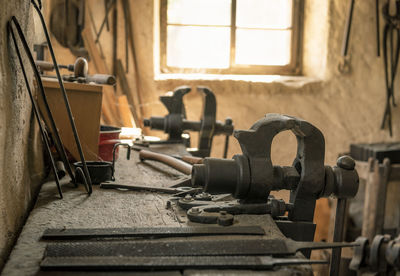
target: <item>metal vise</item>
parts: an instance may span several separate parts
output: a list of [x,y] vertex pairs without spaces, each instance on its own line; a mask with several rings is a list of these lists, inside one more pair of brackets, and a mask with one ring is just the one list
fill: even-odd
[[[237,155],[230,159],[205,158],[202,164],[194,165],[192,171],[192,184],[196,186],[204,186],[204,191],[213,194],[229,193],[238,199],[242,210],[249,206],[248,214],[254,212],[251,206],[262,205],[262,203],[269,202],[264,208],[265,212],[283,214],[287,211],[289,220],[312,222],[314,213],[316,199],[333,195],[339,198],[347,198],[354,197],[358,190],[359,178],[355,168],[355,161],[347,156],[339,158],[335,167],[324,166],[325,143],[323,135],[317,128],[306,121],[285,115],[273,114],[268,114],[253,125],[248,131],[242,130],[235,130],[234,136],[240,144],[243,154]],[[273,166],[271,159],[271,147],[273,138],[279,133],[286,130],[291,130],[297,138],[297,155],[293,162],[293,166]],[[282,204],[273,199],[269,195],[272,190],[290,189],[290,203]],[[223,210],[229,212],[229,208]]]
[[190,151],[194,156],[206,157],[210,155],[211,148],[214,135],[226,135],[224,157],[226,157],[229,140],[229,136],[233,133],[233,126],[231,118],[227,118],[224,123],[216,120],[216,99],[214,93],[209,89],[205,87],[197,87],[198,91],[203,93],[203,111],[201,121],[191,121],[186,119],[186,111],[183,102],[183,96],[191,91],[191,88],[187,86],[180,86],[171,93],[160,97],[161,101],[170,113],[164,117],[152,117],[149,119],[144,119],[144,126],[149,127],[152,129],[162,130],[169,135],[168,139],[166,143],[177,143],[185,142],[181,135],[186,131],[195,131],[199,132],[198,148]]

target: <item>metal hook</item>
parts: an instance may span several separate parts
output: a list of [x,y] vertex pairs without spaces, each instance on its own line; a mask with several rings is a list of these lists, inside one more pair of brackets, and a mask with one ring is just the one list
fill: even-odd
[[115,181],[114,173],[115,171],[115,153],[117,148],[122,145],[127,146],[127,160],[130,160],[131,150],[131,148],[129,144],[127,143],[116,143],[113,148],[113,152],[112,169],[112,173],[111,180],[114,181]]

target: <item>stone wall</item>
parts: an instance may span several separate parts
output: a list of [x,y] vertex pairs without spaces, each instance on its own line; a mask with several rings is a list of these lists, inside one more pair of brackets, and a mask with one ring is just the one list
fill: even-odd
[[[31,46],[35,38],[33,14],[34,12],[30,5],[30,1],[20,0],[9,1],[5,0],[0,0],[0,103],[0,271],[15,239],[18,235],[30,207],[43,177],[43,160],[41,146],[41,140],[36,122],[31,115],[31,105],[17,58],[7,31],[7,22],[12,15],[16,16]],[[33,76],[31,71],[27,65],[28,75]],[[29,64],[25,57],[25,64]]]

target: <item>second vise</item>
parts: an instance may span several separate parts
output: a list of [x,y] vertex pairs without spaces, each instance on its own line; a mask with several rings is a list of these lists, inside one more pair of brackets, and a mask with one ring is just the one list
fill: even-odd
[[164,142],[168,143],[185,142],[184,138],[181,136],[187,131],[199,131],[198,146],[196,150],[190,151],[193,155],[201,157],[206,157],[210,155],[213,137],[216,135],[226,135],[224,153],[224,159],[227,155],[229,136],[232,135],[234,127],[231,119],[227,118],[224,123],[216,120],[216,99],[214,94],[209,88],[203,87],[197,87],[197,91],[203,94],[203,110],[201,119],[198,121],[187,120],[186,115],[186,110],[183,101],[183,96],[191,91],[191,88],[187,86],[182,86],[177,88],[172,92],[160,97],[161,101],[167,109],[169,113],[164,117],[153,116],[148,119],[144,119],[144,126],[149,127],[152,129],[162,130],[169,135],[168,139]]

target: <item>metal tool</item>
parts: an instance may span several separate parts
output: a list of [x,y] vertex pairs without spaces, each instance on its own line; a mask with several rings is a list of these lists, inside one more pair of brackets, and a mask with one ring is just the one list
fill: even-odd
[[107,189],[120,189],[136,191],[146,191],[164,193],[168,194],[172,194],[175,196],[184,196],[188,194],[195,194],[201,192],[202,188],[184,187],[171,188],[169,187],[158,187],[152,186],[136,185],[126,184],[110,183],[106,182],[100,184],[100,188]]
[[400,271],[400,236],[393,238],[387,235],[378,235],[373,238],[372,243],[368,238],[362,237],[357,238],[355,242],[360,245],[354,249],[354,253],[349,268],[353,270],[368,274],[369,273],[376,275],[395,275],[396,271]]
[[[199,132],[199,140],[197,149],[189,151],[191,154],[196,156],[205,157],[210,155],[211,148],[214,135],[223,135],[230,136],[233,131],[232,119],[228,118],[226,119],[225,124],[216,120],[216,99],[214,93],[209,89],[205,87],[198,87],[197,89],[203,96],[203,107],[202,118],[198,121],[191,121],[186,119],[186,113],[183,101],[183,96],[190,92],[191,88],[187,86],[177,87],[173,93],[160,97],[161,101],[167,109],[169,113],[166,117],[153,117],[144,120],[144,125],[153,129],[162,130],[169,135],[168,140],[162,143],[185,143],[188,147],[191,143],[183,138],[182,135],[187,130]],[[227,156],[227,144],[225,144],[224,155]],[[229,143],[229,138],[224,142]]]
[[263,228],[259,226],[235,226],[231,227],[152,227],[130,228],[98,228],[68,229],[46,229],[42,236],[42,240],[78,240],[112,238],[148,238],[152,239],[156,238],[177,237],[205,236],[220,235],[265,235],[265,232]]
[[59,83],[60,89],[62,93],[68,116],[74,136],[76,144],[80,157],[81,161],[83,165],[83,170],[86,180],[85,182],[88,184],[87,194],[88,192],[89,196],[92,192],[92,185],[88,169],[86,163],[79,137],[75,124],[73,115],[70,106],[67,94],[66,93],[62,78],[59,71],[54,52],[48,31],[46,25],[43,15],[38,5],[35,0],[31,0],[31,2],[38,14],[43,28],[44,32],[48,45],[49,51],[53,61],[56,73]]
[[180,240],[161,240],[113,241],[89,242],[77,242],[51,243],[46,246],[45,257],[70,257],[119,256],[123,257],[144,256],[238,256],[245,256],[258,255],[279,257],[282,256],[293,256],[297,252],[304,249],[315,250],[342,247],[352,247],[358,245],[354,243],[337,243],[315,242],[298,242],[287,239],[272,239],[250,238],[245,239],[233,238],[221,238],[217,239],[197,240],[190,239]]
[[158,153],[146,150],[140,150],[139,155],[139,157],[141,161],[148,160],[152,160],[161,162],[183,173],[187,175],[190,175],[192,170],[192,165],[178,159],[165,154]]
[[[26,72],[16,38],[11,24],[14,24],[18,32],[18,34],[32,67],[35,74],[35,77],[38,83],[41,82],[39,74],[33,64],[33,57],[30,51],[25,38],[19,24],[18,20],[13,16],[7,24],[7,28],[12,38],[15,49],[21,68],[24,78],[26,86],[31,102],[35,117],[38,123],[43,142],[44,142],[47,153],[49,157],[54,174],[57,187],[60,198],[63,198],[61,187],[59,181],[59,176],[55,161],[52,155],[47,134],[42,122],[38,106],[32,93],[29,82],[27,77]],[[42,93],[44,92],[43,87],[39,85],[39,89]],[[71,172],[71,177],[73,177],[72,172],[70,168],[68,163],[68,167]],[[54,122],[52,119],[51,113],[48,114],[54,124]],[[44,94],[44,99],[46,99],[45,96]]]
[[[385,24],[383,34],[383,52],[385,72],[386,96],[386,105],[381,125],[381,129],[385,128],[386,122],[388,125],[389,133],[392,137],[392,120],[391,105],[396,106],[394,95],[394,83],[397,70],[400,52],[400,27],[399,23],[400,17],[400,1],[396,0],[394,7],[394,11],[392,11],[391,6],[391,1],[384,5],[382,12],[385,20]],[[394,37],[396,37],[396,42],[394,45]]]
[[[339,158],[336,167],[324,166],[324,159],[325,146],[323,135],[317,128],[306,121],[285,115],[273,114],[268,114],[257,122],[248,131],[240,130],[235,131],[234,136],[238,141],[243,151],[243,155],[235,155],[231,160],[212,158],[204,158],[203,164],[197,164],[193,166],[192,175],[192,185],[197,186],[202,186],[206,192],[213,194],[218,193],[230,193],[236,198],[240,199],[242,204],[255,203],[267,203],[270,191],[285,189],[291,190],[290,202],[292,206],[288,211],[290,221],[312,221],[314,213],[316,199],[329,196],[332,194],[339,198],[353,197],[358,189],[358,176],[354,168],[354,160],[347,156]],[[298,143],[297,154],[292,167],[282,167],[273,165],[270,157],[272,141],[275,135],[286,130],[291,130],[297,138]]]
[[321,264],[325,264],[328,262],[321,260],[311,260],[303,258],[274,258],[267,256],[205,256],[189,257],[185,256],[157,257],[117,257],[92,257],[83,259],[80,257],[58,258],[46,257],[40,264],[42,270],[82,270],[86,271],[97,270],[105,271],[110,270],[137,270],[141,271],[146,270],[173,270],[196,269],[240,269],[263,270],[271,270],[279,266]]
[[[100,74],[88,75],[88,63],[86,59],[82,57],[78,57],[74,64],[66,65],[58,65],[59,68],[69,70],[75,73],[72,75],[62,75],[63,80],[72,82],[75,81],[81,83],[89,83],[93,82],[99,84],[113,85],[117,82],[115,76],[111,75],[104,74]],[[54,64],[46,61],[39,61],[34,61],[41,71],[54,71]],[[46,77],[51,78],[56,78],[56,76],[46,75]]]

